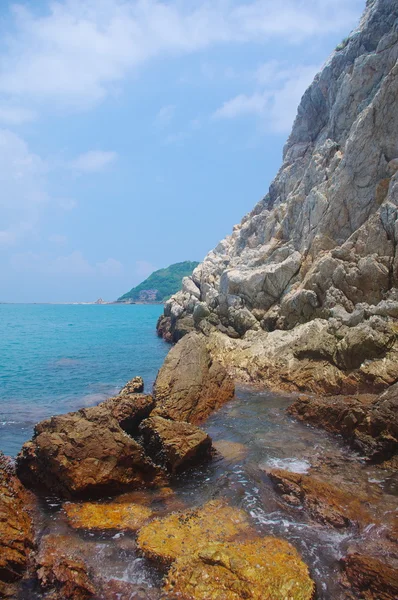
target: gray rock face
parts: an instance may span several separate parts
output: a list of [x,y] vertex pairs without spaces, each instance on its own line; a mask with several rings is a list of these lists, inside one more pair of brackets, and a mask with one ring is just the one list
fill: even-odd
[[[181,320],[192,314],[194,326],[212,339],[214,356],[239,376],[263,381],[272,378],[277,367],[282,369],[277,380],[292,380],[292,362],[278,353],[278,348],[288,344],[292,336],[305,346],[303,325],[317,320],[335,341],[336,349],[332,355],[323,358],[332,368],[335,377],[354,389],[373,379],[378,390],[394,382],[398,371],[397,348],[393,324],[398,315],[398,113],[396,106],[398,95],[398,4],[391,0],[369,0],[358,28],[352,32],[345,47],[335,51],[302,98],[292,132],[285,146],[282,166],[266,195],[232,232],[211,251],[183,285],[183,290],[166,302],[165,312],[170,342]],[[254,339],[258,351],[248,369],[236,367],[236,356],[247,352]],[[385,333],[375,333],[375,323],[368,322],[377,315],[390,332],[384,347]],[[359,351],[364,335],[367,339],[365,351]],[[312,358],[314,369],[319,370],[319,359]],[[383,367],[380,363],[380,356],[387,360]],[[326,375],[325,390],[331,382]],[[323,390],[320,379],[315,388]]]

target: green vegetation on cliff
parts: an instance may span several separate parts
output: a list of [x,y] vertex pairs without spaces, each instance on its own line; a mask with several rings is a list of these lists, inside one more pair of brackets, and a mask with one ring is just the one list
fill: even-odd
[[186,262],[177,263],[163,269],[158,270],[153,273],[144,281],[119,298],[117,302],[164,302],[172,295],[176,293],[181,287],[183,277],[191,275],[193,270],[200,263],[192,261],[184,261]]

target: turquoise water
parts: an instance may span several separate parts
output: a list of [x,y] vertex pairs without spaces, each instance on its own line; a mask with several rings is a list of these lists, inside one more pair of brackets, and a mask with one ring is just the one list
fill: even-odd
[[25,441],[31,437],[34,424],[49,416],[96,404],[114,393],[136,374],[144,378],[146,390],[150,391],[157,372],[169,348],[156,334],[155,328],[157,319],[164,307],[157,305],[0,305],[0,449],[7,454],[15,456]]

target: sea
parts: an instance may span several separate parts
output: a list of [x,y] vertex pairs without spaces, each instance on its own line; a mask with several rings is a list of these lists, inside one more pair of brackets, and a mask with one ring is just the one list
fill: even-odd
[[145,391],[150,392],[157,373],[170,347],[156,335],[156,322],[163,309],[162,305],[94,305],[0,304],[0,450],[11,456],[16,456],[24,442],[31,438],[35,423],[51,416],[94,405],[114,394],[132,377],[139,375],[145,379]]

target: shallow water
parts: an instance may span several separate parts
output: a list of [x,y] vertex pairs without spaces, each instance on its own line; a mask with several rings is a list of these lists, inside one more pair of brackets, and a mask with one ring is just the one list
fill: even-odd
[[16,455],[25,441],[30,438],[35,424],[43,418],[96,404],[113,394],[135,375],[142,375],[149,390],[169,348],[155,333],[156,320],[163,310],[161,305],[0,305],[0,450],[12,456]]
[[[175,495],[163,500],[155,499],[151,507],[162,515],[177,509],[200,505],[213,498],[224,497],[232,504],[242,508],[248,513],[259,534],[274,535],[288,540],[298,549],[309,568],[317,586],[317,597],[321,600],[338,600],[346,597],[338,583],[339,561],[349,546],[372,534],[377,537],[379,530],[383,528],[383,515],[397,510],[395,478],[391,472],[367,465],[335,438],[326,433],[295,421],[287,415],[286,408],[292,401],[292,397],[242,388],[238,390],[237,397],[210,418],[204,426],[225,456],[218,456],[208,465],[190,471],[179,477],[172,485]],[[338,485],[342,479],[356,490],[364,492],[375,499],[375,505],[367,507],[378,525],[370,526],[360,534],[356,528],[339,530],[313,523],[302,509],[287,506],[275,492],[263,469],[278,467],[299,472],[315,472],[328,460],[331,465],[331,482]],[[42,507],[42,533],[66,533],[69,540],[83,548],[85,557],[95,570],[103,576],[156,587],[160,584],[162,573],[137,554],[133,536],[121,533],[104,535],[89,533],[77,533],[68,527],[59,500],[48,498]],[[20,594],[23,600],[36,597],[31,589]],[[142,495],[146,502],[155,497],[149,492]]]

